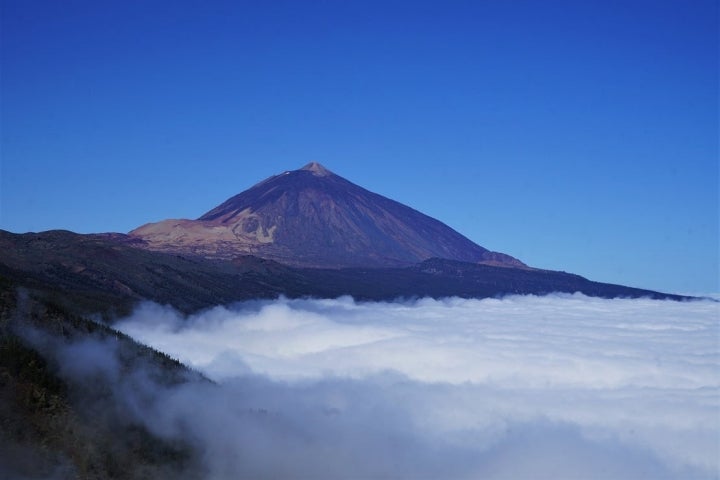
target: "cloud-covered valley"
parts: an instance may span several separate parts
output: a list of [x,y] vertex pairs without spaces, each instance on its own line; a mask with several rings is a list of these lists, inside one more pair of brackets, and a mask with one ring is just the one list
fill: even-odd
[[719,478],[720,390],[719,304],[708,301],[607,300],[574,295],[477,300],[457,299],[425,299],[402,303],[360,303],[350,299],[257,301],[215,308],[187,318],[156,304],[146,304],[116,326],[136,339],[177,358],[214,380],[173,387],[144,386],[144,407],[134,412],[153,432],[167,438],[187,438],[201,450],[209,478]]

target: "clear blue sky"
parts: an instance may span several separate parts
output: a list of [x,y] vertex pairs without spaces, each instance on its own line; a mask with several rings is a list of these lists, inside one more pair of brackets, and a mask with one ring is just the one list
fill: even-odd
[[78,1],[2,0],[2,160],[0,228],[16,232],[64,228],[79,232],[126,231],[148,222],[169,218],[194,218],[267,176],[317,161],[352,181],[440,219],[484,247],[509,253],[534,266],[569,271],[597,280],[671,291],[718,291],[718,2],[701,0],[465,1]]

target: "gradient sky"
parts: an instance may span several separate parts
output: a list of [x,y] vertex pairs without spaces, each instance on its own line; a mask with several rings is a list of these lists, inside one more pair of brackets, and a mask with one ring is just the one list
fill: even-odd
[[0,228],[16,232],[63,228],[79,232],[123,231],[166,218],[194,218],[266,177],[316,161],[349,180],[438,218],[484,247],[509,253],[534,266],[574,272],[596,280],[677,292],[718,292],[718,2],[701,0],[475,1],[81,1],[1,0],[2,38]]

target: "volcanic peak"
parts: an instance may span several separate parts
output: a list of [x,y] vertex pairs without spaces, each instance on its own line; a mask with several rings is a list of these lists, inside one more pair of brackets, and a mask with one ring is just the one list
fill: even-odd
[[329,170],[319,163],[313,161],[304,166],[299,170],[305,171],[309,171],[313,173],[313,175],[320,176],[329,176],[334,174]]
[[195,220],[167,220],[143,226],[130,232],[130,236],[142,240],[146,248],[173,253],[191,254],[213,259],[231,259],[241,255],[253,255],[289,265],[322,268],[408,266],[433,257],[469,262],[520,268],[527,268],[522,262],[505,254],[488,251],[441,222],[398,202],[369,191],[333,173],[317,162],[312,162],[299,169],[273,176],[232,197]]

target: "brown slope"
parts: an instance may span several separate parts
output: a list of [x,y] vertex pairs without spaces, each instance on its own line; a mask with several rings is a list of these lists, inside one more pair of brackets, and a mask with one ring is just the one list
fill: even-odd
[[168,220],[145,225],[130,232],[130,236],[143,240],[147,249],[195,254],[208,258],[228,259],[243,254],[252,254],[291,265],[334,268],[355,266],[378,267],[410,265],[433,257],[514,267],[526,267],[520,261],[504,254],[489,251],[471,241],[446,225],[409,207],[360,187],[331,172],[314,161],[301,169],[276,175],[233,197],[195,220]]

